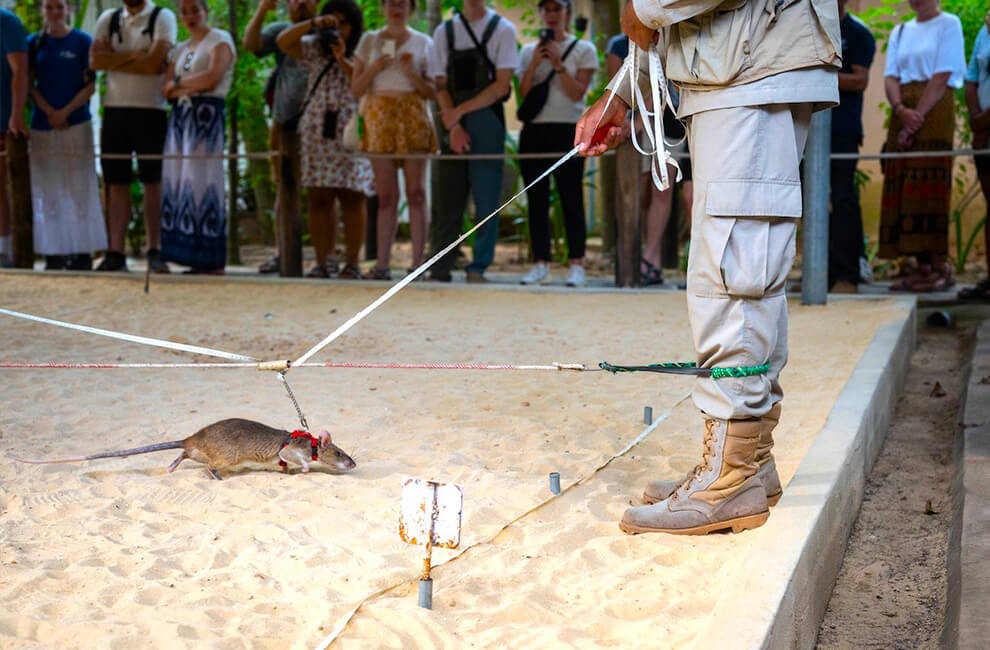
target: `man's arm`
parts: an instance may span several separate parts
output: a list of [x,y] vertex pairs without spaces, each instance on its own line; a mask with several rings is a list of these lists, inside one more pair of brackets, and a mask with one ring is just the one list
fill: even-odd
[[[646,28],[654,32],[662,28],[694,17],[711,11],[723,4],[725,0],[629,0],[626,7],[626,11],[632,11],[640,23]],[[624,11],[623,18],[623,31],[632,39],[634,35],[626,30],[626,22],[627,18]],[[642,48],[645,43],[639,43]]]
[[24,112],[28,95],[29,79],[29,70],[27,52],[8,53],[7,61],[12,71],[11,90],[12,95],[11,106],[11,115],[7,126],[9,131],[27,138],[28,132],[24,117]]
[[261,0],[244,33],[242,44],[244,48],[256,54],[262,48],[263,44],[261,33],[267,14],[277,8],[277,0]]
[[840,91],[859,92],[863,92],[868,85],[869,69],[861,65],[852,64],[850,73],[838,73],[838,86]]
[[150,50],[144,53],[134,52],[130,60],[118,66],[114,70],[133,74],[152,75],[161,75],[164,69],[167,55],[172,46],[171,42],[164,40],[156,40]]
[[94,38],[93,43],[90,49],[89,62],[90,68],[95,71],[104,70],[102,71],[115,70],[133,60],[133,53],[118,52],[114,52],[109,43],[109,38]]

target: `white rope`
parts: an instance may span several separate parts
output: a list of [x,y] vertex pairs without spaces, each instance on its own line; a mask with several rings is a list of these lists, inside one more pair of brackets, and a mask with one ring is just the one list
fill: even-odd
[[[661,192],[671,187],[667,166],[672,165],[676,170],[676,182],[682,181],[682,172],[676,158],[669,151],[664,131],[663,122],[664,110],[669,107],[674,110],[657,45],[652,45],[647,52],[652,100],[652,111],[648,108],[638,82],[640,49],[631,43],[630,51],[615,81],[616,88],[624,82],[624,76],[628,73],[631,93],[631,141],[638,152],[651,158],[651,171],[653,182]],[[642,115],[643,130],[652,148],[648,150],[640,145],[634,126],[637,108]],[[652,118],[652,131],[649,119]]]
[[341,325],[333,332],[291,364],[297,366],[305,362],[315,354],[346,332],[398,292],[421,275],[441,258],[479,229],[524,193],[541,181],[579,152],[580,147],[575,147],[552,165],[535,180],[518,192],[493,212],[480,221],[476,225],[390,288],[381,296],[357,314]]
[[218,350],[157,339],[127,334],[60,321],[0,308],[0,313],[10,316],[103,336],[135,343],[206,355],[240,361],[259,361],[252,357]]
[[[462,549],[442,563],[433,565],[434,569],[444,566],[458,559],[476,547],[491,543],[504,531],[548,504],[556,500],[575,487],[586,483],[614,461],[624,455],[641,442],[672,414],[673,410],[690,397],[689,392],[678,399],[630,443],[595,468],[590,474],[571,483],[558,494],[546,499],[507,523],[493,534]],[[359,609],[367,603],[410,582],[404,581],[381,589],[367,596],[353,606],[337,623],[329,635],[317,646],[316,650],[326,650],[342,633]]]

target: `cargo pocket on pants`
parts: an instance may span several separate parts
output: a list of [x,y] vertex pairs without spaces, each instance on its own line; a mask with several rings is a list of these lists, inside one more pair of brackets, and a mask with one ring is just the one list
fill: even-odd
[[[727,296],[758,298],[782,292],[787,275],[793,263],[796,226],[796,218],[801,217],[801,194],[799,181],[783,181],[722,180],[708,182],[706,213],[712,219],[733,218],[722,248],[719,265],[721,279]],[[725,228],[714,228],[716,232],[725,233]]]

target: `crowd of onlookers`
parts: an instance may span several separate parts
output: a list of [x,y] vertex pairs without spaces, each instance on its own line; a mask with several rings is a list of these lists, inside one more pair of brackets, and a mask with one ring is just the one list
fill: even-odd
[[[540,37],[520,49],[515,26],[480,0],[464,0],[463,9],[429,35],[408,26],[417,0],[382,0],[384,27],[365,32],[363,14],[355,0],[287,0],[289,20],[268,22],[278,0],[261,0],[242,37],[243,49],[276,62],[266,93],[271,113],[271,148],[282,153],[271,165],[278,189],[290,178],[306,190],[308,229],[317,260],[308,277],[389,279],[403,188],[409,220],[413,268],[460,236],[469,196],[479,220],[496,210],[502,201],[503,160],[449,157],[430,163],[420,154],[504,154],[506,137],[506,101],[517,80],[520,154],[569,151],[599,60],[594,44],[573,32],[573,3],[569,0],[539,0]],[[177,44],[177,16],[147,0],[128,0],[101,15],[92,36],[68,26],[68,0],[43,0],[44,29],[28,37],[14,14],[0,9],[0,135],[30,136],[35,252],[45,256],[46,268],[91,269],[95,251],[105,251],[97,270],[126,270],[125,243],[131,212],[132,154],[185,154],[139,160],[149,268],[168,273],[170,261],[198,273],[223,273],[226,262],[227,227],[223,164],[226,96],[231,87],[237,48],[230,33],[211,27],[206,0],[178,0],[178,17],[190,37]],[[910,0],[916,18],[896,26],[889,37],[884,80],[891,113],[886,152],[948,150],[954,148],[954,92],[964,84],[975,148],[990,144],[990,37],[982,26],[967,67],[961,23],[956,16],[940,11],[938,0]],[[905,291],[945,290],[955,283],[948,257],[952,157],[886,159],[878,253],[883,258],[909,257],[915,261],[890,288]],[[863,97],[876,47],[872,33],[839,2],[843,49],[839,106],[832,112],[832,151],[854,154],[863,143]],[[854,292],[861,279],[864,239],[854,160],[833,160],[829,283],[834,292]],[[583,158],[575,157],[552,173],[566,234],[567,285],[583,286],[586,231]],[[643,284],[662,284],[661,240],[671,213],[674,193],[654,188],[647,159],[643,161],[641,189],[645,240],[640,271]],[[551,281],[551,181],[548,177],[527,192],[532,268],[521,280],[526,285]],[[106,226],[95,167],[85,162],[94,149],[89,103],[99,70],[106,78],[100,145],[106,200]],[[497,219],[476,232],[467,281],[484,283],[498,236]],[[362,273],[359,265],[368,200],[376,196],[375,266]],[[0,262],[9,258],[11,243],[6,181],[0,181]],[[620,34],[609,42],[605,58],[608,73],[613,75],[627,55],[629,40]],[[524,182],[532,182],[554,162],[548,159],[523,158],[519,165]],[[432,280],[450,281],[456,249],[432,266]],[[976,156],[976,169],[985,194],[990,197],[990,156]],[[683,211],[692,214],[690,164],[684,159]],[[669,113],[664,118],[668,139],[681,141],[685,127]],[[989,278],[959,293],[965,297],[990,298]],[[336,256],[338,221],[343,221],[344,257]],[[354,157],[353,150],[399,157]],[[29,128],[22,115],[27,98],[32,109]],[[279,269],[277,257],[262,265],[263,272]],[[674,152],[686,158],[684,142]]]

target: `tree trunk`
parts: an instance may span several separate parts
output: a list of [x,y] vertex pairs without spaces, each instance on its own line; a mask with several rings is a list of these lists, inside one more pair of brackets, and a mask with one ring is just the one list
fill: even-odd
[[[613,156],[600,159],[598,186],[601,195],[602,215],[600,228],[602,237],[603,251],[609,251],[616,247],[616,215],[614,209],[616,202],[616,160]],[[620,22],[621,0],[596,0],[592,3],[592,27],[593,41],[598,51],[604,51],[610,38],[620,32]],[[596,86],[605,82],[605,68],[601,67],[595,82]]]
[[618,172],[616,176],[615,209],[616,233],[615,256],[615,284],[619,287],[635,287],[640,285],[641,236],[639,170],[641,155],[632,144],[627,142],[618,148],[614,159]]
[[436,28],[442,21],[442,11],[441,0],[427,0],[426,7],[427,20],[429,27],[429,32],[431,35]]
[[300,217],[300,166],[299,161],[300,138],[298,133],[287,133],[283,131],[281,139],[280,160],[281,169],[279,195],[279,211],[276,217],[277,239],[279,243],[280,275],[284,277],[302,277],[302,229]]
[[16,268],[29,269],[33,268],[34,261],[33,238],[33,218],[27,141],[24,137],[8,134],[6,139],[7,147],[7,164],[10,181],[11,201],[13,263]]
[[[237,265],[241,264],[239,245],[239,228],[238,203],[239,167],[237,159],[232,158],[228,162],[229,205],[228,214],[227,263]],[[235,156],[238,152],[238,124],[237,120],[238,100],[236,95],[228,101],[229,119],[229,153]],[[237,15],[236,0],[229,0],[229,31],[238,42]]]

